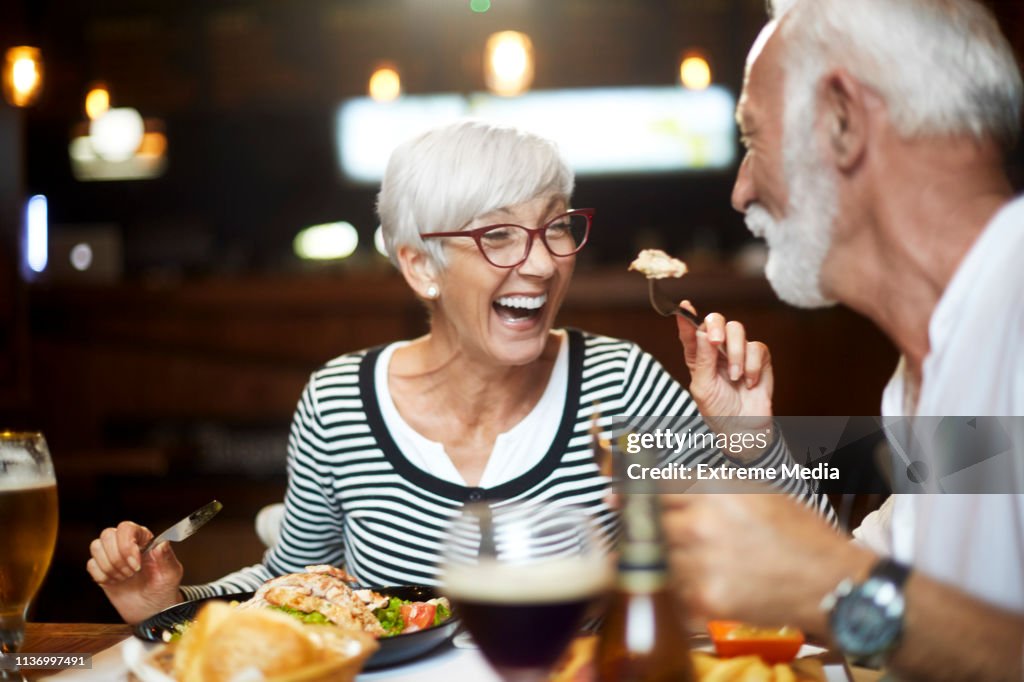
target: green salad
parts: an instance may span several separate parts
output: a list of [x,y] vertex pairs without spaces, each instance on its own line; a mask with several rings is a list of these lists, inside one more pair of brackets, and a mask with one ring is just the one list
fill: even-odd
[[374,614],[385,631],[385,636],[392,636],[400,634],[413,632],[438,625],[448,619],[452,614],[446,599],[432,599],[426,602],[416,602],[409,600],[403,600],[397,597],[391,597],[387,606],[374,610]]

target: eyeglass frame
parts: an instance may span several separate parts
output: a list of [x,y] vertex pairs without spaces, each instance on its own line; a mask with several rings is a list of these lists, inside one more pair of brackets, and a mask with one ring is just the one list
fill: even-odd
[[[591,208],[581,208],[567,211],[559,214],[539,227],[531,228],[511,223],[501,223],[484,226],[468,230],[422,233],[420,235],[421,239],[448,237],[472,237],[479,251],[488,263],[495,267],[506,269],[518,267],[528,260],[535,240],[538,236],[551,256],[560,258],[575,255],[588,243],[595,209]],[[518,261],[509,265],[500,265],[493,262],[488,256],[481,241],[482,235],[491,230],[502,227],[513,227],[521,229],[527,232],[529,237],[523,257]],[[586,216],[586,231],[582,240],[572,252],[567,254],[557,254],[553,252],[545,237],[546,229],[559,219],[576,214]]]

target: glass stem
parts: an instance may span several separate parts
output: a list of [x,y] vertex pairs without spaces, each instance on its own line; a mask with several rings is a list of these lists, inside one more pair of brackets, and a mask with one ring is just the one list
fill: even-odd
[[20,611],[14,612],[7,612],[0,614],[0,654],[11,654],[19,651],[24,638],[25,617],[27,612],[27,606]]

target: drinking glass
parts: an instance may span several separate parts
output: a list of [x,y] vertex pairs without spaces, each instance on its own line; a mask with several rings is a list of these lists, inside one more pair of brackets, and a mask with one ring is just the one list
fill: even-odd
[[51,561],[56,541],[58,514],[56,483],[53,466],[44,436],[38,432],[0,431],[0,679],[22,679],[16,667],[10,664],[10,654],[17,652],[23,640],[26,612],[45,576]]
[[451,600],[464,625],[496,672],[507,682],[529,682],[543,680],[575,634],[589,609],[605,593],[613,576],[604,541],[586,512],[577,507],[554,503],[469,503],[451,526],[444,542],[441,570],[441,589]]

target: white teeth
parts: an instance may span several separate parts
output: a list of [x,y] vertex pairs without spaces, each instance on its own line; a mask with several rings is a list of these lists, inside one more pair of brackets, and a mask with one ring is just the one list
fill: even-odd
[[547,302],[547,295],[543,294],[535,297],[519,296],[511,296],[499,297],[496,302],[501,306],[528,309],[533,310],[541,307]]

